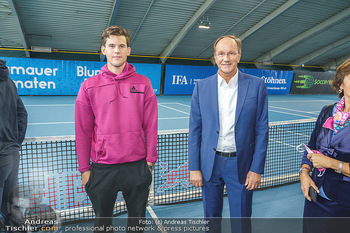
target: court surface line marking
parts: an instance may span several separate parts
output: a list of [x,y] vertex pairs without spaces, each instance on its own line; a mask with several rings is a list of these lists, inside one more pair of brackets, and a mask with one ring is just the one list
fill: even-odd
[[153,210],[150,206],[148,206],[146,207],[148,211],[152,217],[154,221],[158,227],[160,229],[162,233],[167,233],[167,231],[166,231],[161,223],[161,220],[160,222],[157,216]]
[[333,100],[287,100],[285,101],[268,101],[269,103],[282,102],[282,103],[289,102],[307,102],[305,101],[310,102],[317,102],[315,101],[319,102],[320,101],[329,102]]
[[75,104],[61,104],[51,105],[47,104],[49,105],[25,105],[25,107],[59,107],[64,106],[62,107],[71,106],[75,106]]
[[184,104],[180,103],[172,102],[170,103],[160,103],[163,104],[175,104],[187,107],[192,107],[189,105]]
[[288,146],[294,148],[298,147],[287,143],[284,143],[284,142],[272,139],[269,138],[268,140],[271,141],[282,144],[283,145]]
[[286,114],[290,115],[301,116],[299,117],[313,118],[310,116],[302,115],[298,114],[285,112],[274,110],[270,110],[268,111],[274,112]]
[[76,122],[43,122],[41,123],[28,123],[28,125],[44,125],[59,124],[73,124]]
[[180,119],[187,119],[190,117],[170,117],[168,118],[158,118],[158,120],[172,120],[175,119],[173,120]]
[[189,115],[191,115],[189,113],[179,110],[177,110],[177,109],[162,105],[163,104],[158,104],[159,106],[170,109],[175,111]]
[[310,112],[312,111],[308,112],[305,111],[292,109],[280,107],[271,106],[267,106],[270,108],[275,108],[283,110],[291,111],[298,112],[306,113],[315,114],[315,112]]

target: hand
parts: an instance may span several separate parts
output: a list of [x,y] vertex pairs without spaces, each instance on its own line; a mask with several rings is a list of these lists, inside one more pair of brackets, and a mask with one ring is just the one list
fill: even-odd
[[249,171],[247,175],[247,177],[245,183],[246,189],[250,190],[254,190],[255,189],[260,185],[261,179],[261,174],[256,173],[251,171]]
[[204,186],[203,185],[203,181],[202,174],[200,170],[193,170],[195,171],[190,171],[190,182],[191,182],[193,186],[198,187]]
[[84,187],[88,181],[89,180],[91,171],[85,171],[87,172],[83,172],[81,175],[82,183]]
[[333,159],[324,155],[320,153],[309,153],[307,156],[308,159],[312,162],[314,167],[319,168],[329,168],[330,164]]
[[300,175],[301,189],[303,193],[303,194],[307,200],[311,201],[311,197],[309,195],[309,187],[312,186],[319,194],[319,189],[317,187],[314,182],[309,175],[303,172],[301,172]]
[[[154,163],[148,162],[147,161],[147,165],[149,165],[153,167],[154,167]],[[150,167],[149,169],[151,173],[151,175],[153,171]]]

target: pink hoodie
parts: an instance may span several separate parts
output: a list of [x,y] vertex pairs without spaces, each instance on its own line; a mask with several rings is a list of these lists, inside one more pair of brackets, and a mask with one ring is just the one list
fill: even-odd
[[146,158],[147,162],[155,163],[158,155],[156,150],[157,140],[157,120],[158,116],[157,107],[157,100],[151,85],[150,80],[146,77],[136,73],[134,67],[127,62],[122,72],[117,75],[108,70],[107,65],[102,68],[100,74],[85,80],[82,84],[76,100],[75,109],[75,121],[76,149],[80,173],[91,169],[90,160],[94,163],[109,164],[117,164],[131,162]]

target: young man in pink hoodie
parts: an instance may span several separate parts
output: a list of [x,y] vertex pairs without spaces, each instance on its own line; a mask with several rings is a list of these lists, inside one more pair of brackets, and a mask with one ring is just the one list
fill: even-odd
[[95,226],[97,231],[107,231],[108,226],[112,225],[112,214],[118,191],[122,191],[128,211],[128,231],[134,231],[145,216],[146,207],[152,176],[152,170],[158,156],[156,151],[157,139],[157,100],[149,79],[135,72],[135,68],[126,61],[131,51],[130,44],[130,35],[124,28],[117,26],[111,26],[104,31],[102,35],[103,44],[100,51],[106,56],[107,62],[99,74],[86,80],[82,84],[76,100],[75,111],[76,150],[78,159],[79,169],[82,175],[82,182],[91,201],[96,215]]

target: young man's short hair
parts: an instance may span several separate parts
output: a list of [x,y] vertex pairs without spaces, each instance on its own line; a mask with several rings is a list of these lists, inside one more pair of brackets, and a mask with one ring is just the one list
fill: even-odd
[[130,43],[130,36],[129,32],[122,27],[114,25],[114,26],[109,27],[103,31],[102,36],[102,45],[105,46],[106,44],[107,39],[112,35],[117,36],[125,36],[127,44],[127,47],[129,47]]

